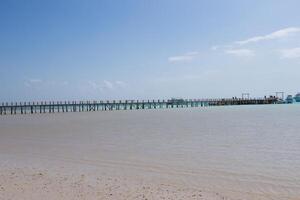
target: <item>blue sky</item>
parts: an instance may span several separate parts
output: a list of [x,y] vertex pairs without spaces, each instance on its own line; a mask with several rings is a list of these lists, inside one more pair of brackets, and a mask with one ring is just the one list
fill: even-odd
[[300,16],[299,12],[300,0],[243,0],[229,0],[225,1],[213,0],[167,0],[161,1],[123,0],[105,1],[87,0],[1,0],[0,5],[0,101],[64,100],[109,99],[152,99],[176,97],[195,98],[241,96],[241,92],[248,92],[253,96],[273,95],[277,90],[291,94],[300,91]]

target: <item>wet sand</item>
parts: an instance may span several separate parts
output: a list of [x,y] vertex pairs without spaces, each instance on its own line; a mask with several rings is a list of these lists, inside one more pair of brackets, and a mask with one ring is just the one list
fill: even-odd
[[48,114],[5,116],[0,119],[0,199],[6,200],[31,199],[60,199],[64,200],[79,199],[205,199],[209,200],[218,199],[290,199],[295,200],[300,198],[300,172],[299,137],[298,130],[300,125],[296,121],[300,119],[300,111],[283,107],[263,107],[191,109],[157,110],[80,113]]

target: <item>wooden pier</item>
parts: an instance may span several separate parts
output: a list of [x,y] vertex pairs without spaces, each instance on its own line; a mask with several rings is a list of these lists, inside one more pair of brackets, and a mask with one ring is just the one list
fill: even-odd
[[174,108],[199,107],[215,106],[236,105],[245,105],[268,104],[275,104],[279,102],[279,98],[272,96],[267,98],[245,99],[232,98],[228,99],[182,99],[160,100],[141,100],[143,101],[135,100],[111,101],[80,101],[38,102],[30,102],[8,103],[0,103],[0,115],[30,114],[41,113],[49,113],[72,112],[78,112],[101,111],[124,110],[153,109]]

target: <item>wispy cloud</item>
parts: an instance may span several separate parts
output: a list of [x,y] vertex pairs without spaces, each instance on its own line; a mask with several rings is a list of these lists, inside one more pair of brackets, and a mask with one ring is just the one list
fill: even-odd
[[91,81],[91,80],[87,82],[88,87],[92,89],[93,90],[98,90],[102,91],[103,90],[101,84],[94,82],[96,81]]
[[214,45],[213,47],[212,45],[210,49],[214,51],[219,49],[221,47],[218,45]]
[[31,79],[25,80],[24,85],[27,87],[32,87],[30,86],[41,84],[43,81],[40,79],[33,78],[35,79]]
[[[224,53],[233,55],[237,56],[252,57],[255,55],[254,51],[246,48],[241,48],[242,45],[246,45],[254,43],[258,43],[262,41],[272,40],[279,39],[287,38],[294,35],[298,33],[300,33],[300,27],[290,27],[282,29],[281,29],[265,35],[263,35],[251,37],[247,39],[233,42],[231,44],[223,45],[215,45],[210,48],[211,50],[215,51],[220,50],[218,51],[223,51]],[[297,57],[297,48],[295,49],[285,49],[280,51],[282,55],[282,57],[286,58],[289,57]]]
[[68,86],[69,82],[67,81],[48,80],[44,80],[37,78],[33,78],[31,79],[27,79],[24,81],[24,85],[27,87],[35,88],[52,87],[57,87]]
[[225,50],[225,53],[228,54],[229,54],[240,57],[253,57],[255,54],[253,50],[247,49],[228,49],[230,50]]
[[115,85],[118,87],[123,88],[125,88],[127,85],[128,84],[122,81],[115,81]]
[[[222,73],[220,70],[214,69],[209,69],[211,70],[206,70],[202,72],[198,73],[190,74],[182,74],[179,76],[175,76],[159,77],[154,80],[159,83],[164,83],[181,81],[190,82],[188,81],[203,80],[207,80],[211,79],[212,80],[220,75],[222,75]],[[152,79],[151,81],[153,81]]]
[[168,61],[172,63],[182,62],[186,62],[194,60],[199,54],[200,53],[195,51],[193,52],[189,52],[182,55],[174,56],[168,58]]
[[244,40],[238,41],[235,42],[235,44],[241,45],[245,45],[250,43],[254,43],[266,40],[272,40],[276,39],[285,38],[290,36],[296,33],[300,32],[300,28],[298,27],[288,27],[290,28],[281,29],[266,35],[259,36],[255,36]]
[[92,90],[105,91],[111,91],[117,89],[124,88],[128,85],[125,82],[121,81],[111,81],[105,80],[101,82],[98,82],[90,80],[89,82],[88,80],[88,85]]
[[295,48],[285,49],[279,50],[280,55],[281,53],[281,58],[284,59],[291,59],[300,58],[300,47]]
[[224,49],[230,49],[234,47],[233,45],[214,45],[213,47],[212,45],[210,49],[213,51]]
[[111,90],[115,88],[115,86],[113,82],[106,80],[104,80],[103,82],[103,86],[106,90],[107,89]]

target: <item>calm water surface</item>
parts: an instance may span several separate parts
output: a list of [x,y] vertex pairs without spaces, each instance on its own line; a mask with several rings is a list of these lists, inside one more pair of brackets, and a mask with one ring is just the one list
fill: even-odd
[[300,104],[296,105],[239,106],[181,109],[148,110],[78,113],[6,116],[0,118],[0,155],[12,155],[29,156],[53,160],[58,159],[65,162],[71,162],[94,166],[101,168],[105,167],[114,168],[120,173],[133,174],[157,178],[163,178],[181,183],[189,186],[198,187],[220,192],[230,196],[248,199],[300,199]]

